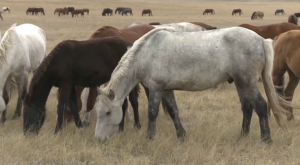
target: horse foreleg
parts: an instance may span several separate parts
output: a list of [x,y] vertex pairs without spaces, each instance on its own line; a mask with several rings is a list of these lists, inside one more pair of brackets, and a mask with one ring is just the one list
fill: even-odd
[[124,125],[125,115],[128,108],[128,105],[127,96],[123,103],[122,108],[123,114],[122,119],[119,125],[119,130],[121,133],[124,129]]
[[25,73],[24,75],[17,78],[15,78],[17,82],[18,90],[18,97],[17,106],[13,116],[13,119],[15,119],[21,116],[21,110],[23,99],[24,99],[27,92],[28,78],[28,73]]
[[129,100],[133,108],[134,114],[134,122],[135,120],[134,126],[139,129],[141,128],[141,125],[139,119],[138,103],[139,91],[139,87],[138,85],[130,92],[129,96]]
[[72,86],[71,91],[69,102],[69,106],[73,115],[75,123],[75,125],[76,125],[78,129],[83,127],[79,114],[78,109],[78,105],[77,101],[76,90],[74,86],[73,88]]

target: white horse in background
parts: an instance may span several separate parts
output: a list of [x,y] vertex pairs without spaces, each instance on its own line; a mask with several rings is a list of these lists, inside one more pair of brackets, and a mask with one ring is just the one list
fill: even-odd
[[8,7],[3,7],[2,10],[4,12],[8,11],[10,14],[10,8]]
[[44,30],[32,24],[23,24],[18,26],[14,24],[5,32],[0,44],[0,108],[1,122],[4,123],[6,118],[7,105],[9,101],[11,79],[14,78],[16,82],[18,89],[18,97],[17,106],[13,118],[20,117],[21,113],[22,102],[27,92],[28,80],[28,74],[34,72],[35,70],[40,64],[46,55],[46,35]]
[[241,136],[247,136],[250,130],[250,126],[253,108],[258,115],[261,132],[261,140],[266,143],[272,142],[267,113],[267,104],[260,92],[257,85],[258,78],[261,74],[265,91],[273,111],[274,115],[279,126],[286,128],[283,116],[283,112],[288,113],[282,106],[292,106],[292,104],[280,98],[276,93],[271,76],[274,54],[271,39],[265,39],[254,32],[245,28],[235,27],[211,31],[189,32],[181,32],[175,31],[169,28],[163,29],[154,29],[146,34],[135,42],[131,48],[125,53],[112,73],[111,78],[106,87],[101,90],[96,108],[97,114],[97,123],[95,131],[95,137],[104,140],[108,139],[115,131],[122,119],[122,104],[129,93],[139,82],[149,88],[148,117],[148,128],[147,135],[150,139],[154,138],[156,130],[156,122],[159,106],[162,99],[166,102],[167,107],[174,124],[178,138],[182,138],[187,134],[183,126],[182,126],[173,90],[198,91],[209,89],[220,83],[228,81],[230,83],[234,82],[242,106],[243,114],[243,120]]

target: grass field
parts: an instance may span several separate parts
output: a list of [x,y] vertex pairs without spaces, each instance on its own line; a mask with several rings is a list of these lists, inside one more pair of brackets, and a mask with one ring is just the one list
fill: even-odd
[[[300,165],[300,132],[299,111],[295,110],[295,121],[289,122],[289,132],[282,131],[276,123],[272,115],[270,122],[271,132],[274,142],[271,146],[260,143],[260,130],[257,115],[253,114],[250,136],[238,142],[242,121],[242,113],[240,103],[234,85],[222,84],[219,88],[198,92],[176,92],[176,99],[179,107],[181,120],[187,132],[186,140],[182,143],[177,140],[173,123],[169,117],[160,112],[157,122],[157,131],[156,138],[152,141],[146,140],[147,118],[147,103],[144,91],[141,92],[140,103],[140,117],[142,126],[141,130],[134,129],[132,121],[126,121],[124,132],[116,134],[108,141],[101,143],[94,138],[95,123],[96,119],[94,116],[91,126],[82,131],[78,131],[73,123],[66,125],[60,135],[53,135],[56,122],[56,110],[57,102],[54,96],[55,87],[52,91],[47,103],[47,117],[44,125],[39,135],[32,137],[24,137],[22,129],[22,119],[11,120],[16,102],[16,94],[12,95],[12,100],[9,104],[8,119],[4,125],[0,125],[0,164],[31,164],[123,164],[127,165],[142,164],[227,164],[246,165],[250,164],[265,165],[269,164],[276,165]],[[136,21],[167,23],[189,21],[197,21],[221,28],[236,26],[243,23],[258,25],[277,23],[286,21],[289,14],[299,11],[300,2],[266,1],[207,1],[185,0],[131,0],[98,0],[38,0],[34,1],[28,0],[21,1],[17,0],[0,1],[0,7],[9,6],[12,10],[10,14],[3,13],[4,20],[0,22],[0,29],[3,34],[14,23],[32,23],[44,29],[47,35],[47,50],[48,54],[59,42],[68,39],[85,40],[100,27],[106,25],[122,28]],[[90,8],[90,14],[83,17],[73,18],[69,16],[59,17],[53,14],[55,8],[71,6],[78,8]],[[132,8],[134,16],[123,17],[118,14],[111,17],[101,17],[102,9],[108,7],[113,9],[124,6]],[[27,7],[44,7],[46,16],[33,16],[25,14]],[[250,21],[251,13],[256,10],[263,11],[265,15],[264,20]],[[207,8],[213,8],[217,13],[213,16],[203,16],[202,11]],[[146,8],[152,9],[153,17],[141,17],[141,11]],[[241,8],[244,14],[240,16],[231,16],[231,11],[236,8]],[[274,16],[275,9],[285,9],[286,16]],[[296,90],[294,100],[295,104],[300,105],[299,98],[299,89]],[[265,96],[263,86],[259,83],[260,89]]]

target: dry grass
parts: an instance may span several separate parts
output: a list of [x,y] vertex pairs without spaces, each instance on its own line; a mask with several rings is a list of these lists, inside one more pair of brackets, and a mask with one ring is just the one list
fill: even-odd
[[[147,103],[143,90],[140,99],[140,114],[142,129],[138,131],[133,128],[133,123],[126,122],[125,131],[114,136],[108,141],[103,144],[94,139],[95,117],[90,127],[80,132],[76,130],[73,123],[67,125],[60,135],[53,135],[56,119],[56,108],[57,102],[52,91],[47,103],[47,118],[40,134],[35,137],[24,137],[22,130],[22,119],[10,121],[16,102],[15,94],[9,105],[9,119],[4,126],[0,126],[0,164],[116,164],[244,164],[284,164],[293,165],[300,164],[300,145],[299,112],[295,112],[296,120],[290,123],[290,132],[284,132],[279,128],[272,117],[270,121],[271,132],[274,142],[270,147],[260,143],[260,132],[257,115],[254,114],[249,137],[237,142],[241,126],[242,114],[238,97],[234,85],[225,84],[220,89],[213,89],[201,92],[176,92],[176,97],[180,111],[182,122],[187,131],[186,141],[182,143],[177,141],[173,124],[169,117],[160,112],[157,123],[157,135],[154,141],[146,140],[147,116]],[[11,14],[3,14],[4,21],[0,21],[0,27],[2,34],[14,23],[33,23],[44,29],[47,34],[47,52],[53,49],[56,44],[65,39],[72,39],[83,40],[88,38],[95,30],[104,25],[110,25],[121,28],[136,21],[170,23],[168,22],[199,21],[221,28],[234,26],[244,23],[249,23],[259,25],[286,21],[288,15],[298,11],[299,2],[264,2],[206,1],[184,0],[168,1],[140,1],[136,0],[130,1],[109,0],[101,1],[90,0],[84,1],[60,1],[56,0],[34,1],[13,1],[1,1],[1,6],[9,6],[12,10]],[[54,8],[72,5],[76,8],[90,8],[90,15],[83,18],[59,17],[53,15]],[[102,8],[109,7],[114,9],[119,6],[128,6],[133,8],[134,17],[124,17],[120,16],[106,17],[101,16]],[[46,16],[29,16],[25,15],[26,8],[40,6],[45,8]],[[254,10],[265,11],[265,17],[263,21],[251,21],[250,16]],[[215,8],[216,16],[202,16],[201,14],[205,8]],[[145,8],[152,8],[154,17],[141,17],[141,11]],[[242,8],[244,13],[241,17],[230,15],[233,8]],[[286,16],[274,16],[274,10],[282,7],[286,12]],[[299,104],[299,90],[296,90],[294,103]],[[262,85],[258,84],[262,92]]]

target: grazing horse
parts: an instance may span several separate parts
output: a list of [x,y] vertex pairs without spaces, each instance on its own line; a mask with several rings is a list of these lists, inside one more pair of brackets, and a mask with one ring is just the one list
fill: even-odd
[[232,16],[237,14],[238,12],[241,17],[241,13],[242,15],[243,13],[241,9],[234,9],[232,12]]
[[151,9],[144,9],[142,12],[142,17],[145,13],[145,15],[148,14],[148,16],[153,16],[152,13]]
[[38,15],[39,11],[41,14],[41,15],[45,15],[44,9],[42,8],[37,8],[33,7],[35,8],[28,8],[26,12],[27,16],[29,12],[30,13],[33,15]]
[[71,13],[76,9],[74,7],[68,7],[69,12]]
[[30,24],[24,24],[17,26],[14,24],[6,31],[0,44],[0,58],[1,68],[0,73],[1,77],[0,90],[0,108],[1,122],[4,123],[6,118],[7,105],[9,101],[10,92],[11,80],[14,76],[18,89],[18,96],[17,105],[16,109],[14,113],[13,119],[19,117],[21,114],[21,109],[23,100],[27,91],[28,74],[34,72],[40,64],[44,58],[46,54],[46,35],[44,31],[40,28],[34,25]]
[[[300,59],[300,50],[299,46],[300,42],[300,30],[293,30],[280,34],[274,42],[274,58],[272,75],[273,81],[274,86],[280,86],[280,88],[276,91],[287,100],[292,101],[295,90],[299,82],[300,74],[300,69],[299,65]],[[287,113],[287,118],[290,122],[290,120],[294,119],[293,111],[292,107],[286,107],[289,113]],[[287,86],[284,91],[284,75],[286,71],[289,76],[289,81]],[[268,106],[268,113],[270,110]]]
[[288,18],[288,22],[290,23],[294,23],[293,24],[297,25],[298,21],[298,19],[296,15],[294,13],[292,16],[291,14]]
[[3,7],[2,10],[4,12],[8,11],[10,14],[10,8],[8,7]]
[[[105,26],[100,28],[95,32],[93,33],[89,39],[103,38],[105,37],[116,36],[125,39],[131,43],[133,43],[142,36],[151,30],[155,28],[154,27],[149,25],[140,25],[132,27],[123,29],[119,29],[109,26]],[[87,107],[84,119],[83,120],[83,124],[85,125],[89,125],[91,121],[91,111],[94,107],[97,95],[97,88],[90,88],[89,90],[89,94],[87,100],[83,100],[84,104],[86,101]],[[134,89],[133,92],[129,94],[129,100],[131,103],[135,116],[134,118],[135,122],[134,126],[137,128],[141,128],[141,127],[138,115],[138,99],[137,101],[139,88],[138,89],[138,85],[135,91]],[[78,103],[78,110],[80,111],[82,106],[81,97],[80,97],[84,87],[80,86],[76,86],[77,97]],[[67,108],[67,110],[64,115],[65,119],[65,120],[69,122],[72,118],[72,114],[69,108]],[[108,74],[111,75],[111,71],[110,73],[106,73]],[[109,81],[109,79],[106,80]]]
[[205,9],[203,13],[203,15],[208,15],[210,13],[212,15],[216,14],[214,13],[216,12],[212,9]]
[[[81,120],[78,111],[75,85],[80,85],[84,87],[96,87],[107,82],[108,81],[113,70],[118,63],[118,62],[126,51],[128,46],[131,46],[131,43],[118,37],[106,37],[106,38],[87,40],[83,41],[67,40],[58,44],[42,62],[34,74],[29,86],[29,90],[24,101],[23,130],[26,135],[27,132],[38,133],[42,126],[45,119],[45,105],[51,89],[54,86],[59,88],[59,100],[57,108],[58,117],[55,132],[56,133],[62,129],[63,119],[65,108],[69,105],[73,115],[77,128],[81,128],[82,126]],[[123,109],[127,109],[126,104]]]
[[116,15],[118,11],[118,14],[121,14],[124,8],[125,7],[117,7],[115,11],[115,13]]
[[87,13],[88,16],[89,14],[89,9],[88,8],[84,8],[83,10],[82,8],[83,12]]
[[295,13],[293,14],[297,17],[300,17],[300,13]]
[[275,15],[280,15],[278,14],[285,15],[285,13],[283,9],[278,9],[275,11]]
[[56,8],[54,12],[54,15],[58,14],[64,9],[62,8]]
[[81,14],[81,17],[84,17],[84,11],[81,9],[76,9],[72,12],[72,16],[73,18],[75,14],[75,18],[76,16],[79,17],[78,14]]
[[266,39],[268,38],[273,39],[277,36],[281,34],[282,33],[286,32],[290,30],[299,30],[299,26],[295,25],[291,23],[285,22],[282,23],[272,24],[260,26],[256,26],[248,24],[242,24],[237,26],[241,27],[246,28],[255,32],[262,37]]
[[133,16],[132,9],[130,8],[124,8],[122,11],[122,16],[125,15],[127,16],[127,12],[128,13],[132,16]]
[[264,15],[264,13],[259,11],[255,11],[255,13],[254,11],[251,17],[251,20],[258,19],[263,19]]
[[65,7],[61,10],[60,11],[58,15],[59,15],[60,18],[60,15],[69,15],[69,9],[66,7]]
[[158,22],[152,22],[150,23],[148,24],[150,25],[162,25]]
[[[286,103],[286,105],[292,105],[286,101],[278,99],[272,80],[271,76],[273,60],[273,53],[272,40],[262,38],[254,32],[245,28],[235,27],[212,31],[187,33],[175,31],[172,29],[166,28],[154,29],[136,41],[130,49],[125,54],[113,72],[107,86],[101,90],[96,108],[97,112],[97,122],[95,132],[95,138],[102,140],[107,140],[114,132],[114,130],[122,120],[122,103],[132,89],[139,83],[141,83],[149,88],[148,117],[148,126],[147,137],[153,140],[156,130],[156,121],[161,100],[165,101],[176,129],[177,137],[182,138],[187,134],[181,123],[179,116],[179,111],[175,99],[173,90],[200,91],[211,88],[220,83],[227,81],[234,82],[242,105],[243,115],[243,120],[241,136],[248,136],[250,129],[250,125],[253,109],[254,109],[259,117],[259,122],[261,130],[261,140],[266,143],[272,143],[267,113],[267,104],[260,92],[257,86],[258,77],[261,75],[268,100],[269,100],[275,117],[277,122],[282,128],[286,128],[282,113],[286,110],[280,106],[280,102]],[[165,66],[169,66],[166,71]]]
[[103,8],[102,16],[105,16],[107,15],[110,16],[108,15],[112,16],[113,14],[113,10],[109,8],[105,8],[104,10]]
[[214,27],[201,22],[189,22],[191,23],[202,27],[207,30],[213,30],[218,28],[216,27]]

